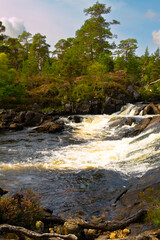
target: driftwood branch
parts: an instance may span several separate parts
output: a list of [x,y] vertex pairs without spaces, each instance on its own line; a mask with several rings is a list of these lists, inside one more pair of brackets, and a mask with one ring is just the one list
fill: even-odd
[[62,240],[77,240],[77,237],[75,235],[71,234],[66,235],[62,235],[54,233],[42,233],[44,234],[37,233],[33,231],[31,231],[22,227],[15,226],[6,224],[2,224],[1,226],[0,224],[0,232],[3,233],[14,233],[18,236],[23,236],[23,235],[28,237],[32,239],[39,240],[49,240],[51,238],[57,240],[57,239]]
[[148,84],[151,85],[152,85],[160,81],[160,79],[157,80],[150,83]]
[[[114,231],[116,230],[125,228],[131,224],[137,222],[145,216],[147,212],[147,210],[140,210],[135,214],[128,218],[121,221],[114,221],[102,223],[87,222],[83,220],[79,219],[77,220],[73,220],[73,222],[77,224],[83,229],[95,229],[105,231]],[[41,234],[21,227],[5,224],[1,224],[3,225],[0,225],[0,233],[14,233],[18,236],[20,240],[24,240],[25,238],[24,236],[28,237],[35,240],[48,240],[51,238],[55,240],[77,240],[77,238],[75,235],[71,234],[66,235],[62,235],[54,233],[45,233]],[[61,223],[65,220],[63,219]],[[54,220],[56,220],[55,217]],[[60,220],[59,217],[58,220]],[[54,219],[49,219],[52,220]]]
[[146,215],[147,211],[145,210],[140,210],[134,215],[128,218],[121,221],[115,222],[111,221],[113,222],[97,223],[89,223],[85,221],[81,220],[77,220],[77,224],[83,228],[84,229],[95,229],[105,231],[114,231],[120,229],[122,229],[128,226],[132,223],[134,223],[138,221],[143,217]]

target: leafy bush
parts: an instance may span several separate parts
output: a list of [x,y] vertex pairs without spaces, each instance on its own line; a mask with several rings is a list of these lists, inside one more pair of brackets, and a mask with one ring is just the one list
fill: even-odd
[[147,214],[146,220],[150,222],[151,220],[155,226],[159,226],[160,224],[160,190],[155,191],[152,189],[147,189],[147,191],[145,194],[144,192],[139,194],[139,197],[143,199],[149,204],[150,208]]
[[11,198],[8,194],[6,197],[1,197],[0,200],[0,221],[1,223],[5,223],[12,224],[25,227],[30,229],[34,229],[35,225],[35,222],[41,218],[42,216],[42,208],[40,205],[40,199],[38,195],[31,190],[28,190],[27,192],[22,195],[18,194],[16,194],[12,197]]
[[153,85],[147,85],[144,87],[139,88],[139,93],[142,99],[142,100],[146,100],[151,101],[156,100],[156,101],[160,99],[160,83],[157,83]]

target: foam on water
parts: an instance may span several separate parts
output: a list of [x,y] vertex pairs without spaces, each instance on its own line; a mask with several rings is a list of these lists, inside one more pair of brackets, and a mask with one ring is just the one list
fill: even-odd
[[134,105],[132,105],[115,115],[107,116],[109,115],[86,116],[81,123],[68,122],[74,129],[72,135],[73,139],[85,140],[87,142],[73,145],[62,146],[54,150],[50,149],[39,150],[41,154],[41,157],[37,159],[27,159],[23,162],[16,161],[8,163],[1,163],[0,167],[5,170],[12,169],[34,168],[41,169],[52,169],[65,170],[69,169],[74,170],[97,168],[95,169],[108,169],[118,171],[127,174],[141,174],[159,165],[159,161],[155,160],[153,164],[153,156],[160,154],[160,148],[155,147],[160,143],[160,133],[149,130],[148,133],[143,133],[137,137],[129,138],[124,138],[121,140],[108,140],[102,139],[107,135],[114,136],[114,128],[109,128],[109,121],[126,114],[128,115],[133,114]]

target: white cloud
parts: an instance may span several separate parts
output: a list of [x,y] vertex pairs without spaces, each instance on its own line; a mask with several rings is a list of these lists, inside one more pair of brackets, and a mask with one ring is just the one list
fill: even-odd
[[16,38],[18,37],[18,35],[22,34],[26,29],[22,20],[15,17],[8,18],[4,17],[3,16],[0,20],[6,28],[5,34],[11,37]]
[[156,12],[153,11],[149,9],[146,13],[145,16],[147,19],[154,19],[156,16],[157,15]]
[[160,46],[160,29],[157,33],[155,30],[152,32],[153,39],[153,43],[156,45]]

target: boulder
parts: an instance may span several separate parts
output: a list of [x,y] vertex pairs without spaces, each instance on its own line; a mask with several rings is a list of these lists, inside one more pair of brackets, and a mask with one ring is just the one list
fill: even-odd
[[10,130],[16,131],[23,130],[24,127],[23,124],[17,123],[11,123],[9,127],[9,131]]
[[60,122],[47,122],[49,123],[45,123],[35,128],[34,130],[40,133],[54,133],[62,131],[64,128],[64,124]]
[[131,95],[133,99],[137,101],[140,97],[140,95],[136,89],[133,85],[129,85],[127,88],[128,91]]
[[35,115],[36,114],[32,111],[27,111],[27,113],[25,115],[25,125],[28,126],[32,126],[31,122]]
[[142,120],[132,129],[128,132],[126,133],[126,137],[131,137],[135,136],[139,134],[146,129],[150,122],[151,122],[152,118],[150,117],[151,118],[146,118]]
[[135,122],[135,118],[131,117],[122,117],[112,122],[110,125],[111,128],[114,127],[118,128],[123,126],[126,125],[131,125],[129,126],[133,125],[131,124]]
[[73,116],[69,116],[68,119],[76,123],[81,123],[83,119],[81,116],[75,115]]
[[103,113],[107,114],[111,114],[115,112],[116,111],[116,107],[115,104],[108,104],[110,105],[105,105]]
[[12,121],[12,120],[15,116],[14,112],[13,112],[10,110],[4,114],[3,117],[3,121],[9,122]]
[[114,104],[111,97],[106,97],[104,105],[103,113],[107,114],[111,114],[115,112],[116,111],[116,107],[115,102]]
[[67,114],[71,114],[72,112],[72,105],[68,103],[69,104],[65,104],[65,113]]
[[150,128],[158,124],[160,124],[160,116],[154,116],[151,120],[149,124],[147,125],[146,129]]
[[154,105],[156,104],[151,103],[145,107],[143,111],[143,115],[149,114],[153,115],[154,114],[160,114],[159,106]]
[[76,109],[76,113],[79,114],[89,114],[91,109],[91,101],[85,101],[77,105]]
[[18,113],[13,120],[14,123],[24,123],[25,121],[25,112],[23,111],[19,113]]
[[43,119],[43,114],[38,112],[28,111],[25,116],[25,126],[30,127],[38,125],[42,123]]
[[100,114],[102,110],[102,105],[100,100],[98,99],[93,99],[92,101],[91,99],[91,104],[90,113],[93,114]]
[[64,224],[64,229],[65,235],[69,234],[73,234],[78,235],[81,233],[81,229],[79,225],[72,219],[71,220],[67,220]]

